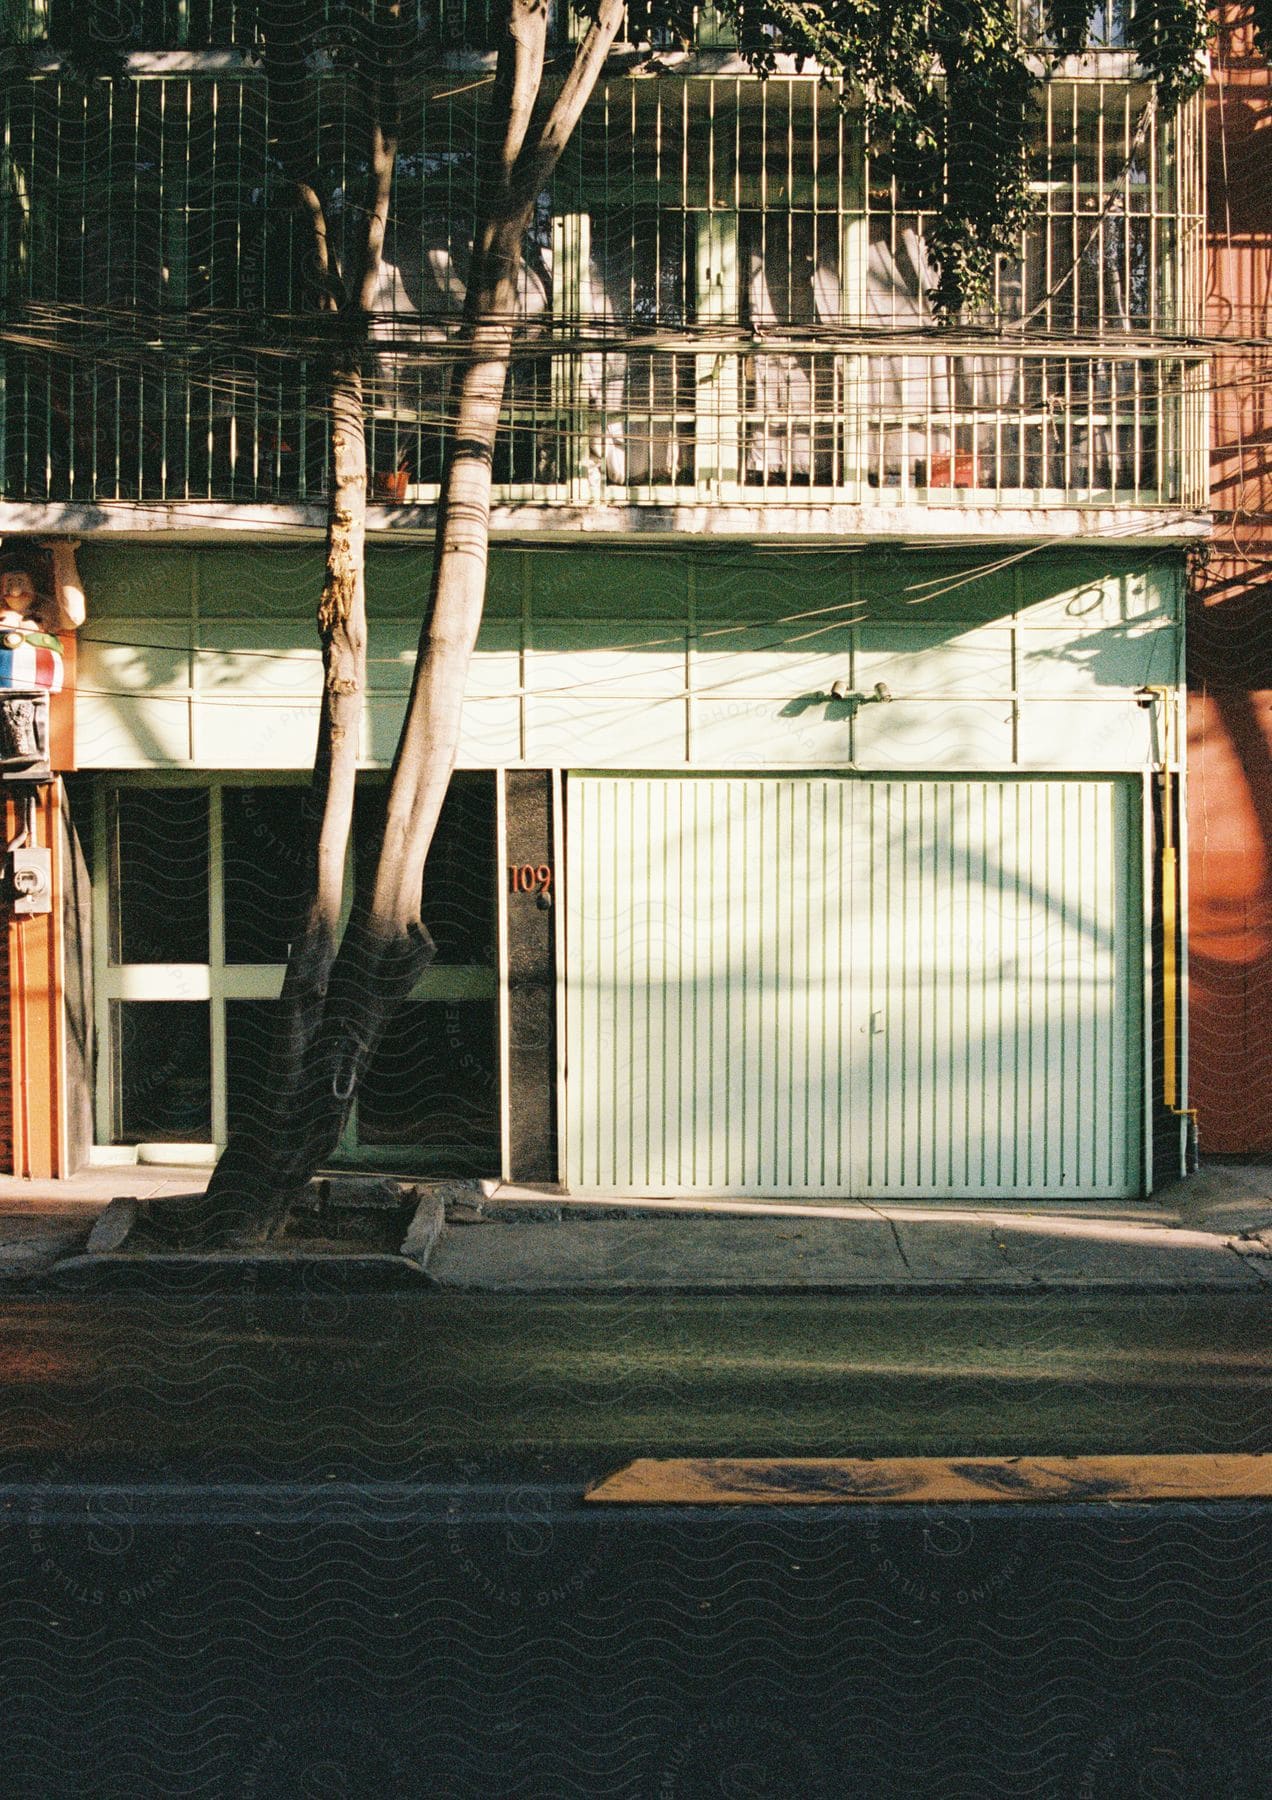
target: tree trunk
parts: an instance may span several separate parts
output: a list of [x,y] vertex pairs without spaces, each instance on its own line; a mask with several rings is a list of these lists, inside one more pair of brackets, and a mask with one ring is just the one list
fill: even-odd
[[[491,116],[496,142],[474,245],[466,305],[467,350],[438,509],[434,567],[408,707],[391,774],[384,835],[373,875],[359,887],[343,942],[334,952],[344,848],[347,843],[365,662],[365,605],[362,565],[366,473],[360,383],[351,376],[333,415],[333,492],[323,613],[325,685],[315,788],[323,813],[314,901],[304,935],[291,954],[283,992],[271,1106],[259,1132],[237,1134],[217,1168],[210,1191],[237,1215],[241,1235],[262,1237],[293,1195],[337,1148],[360,1080],[390,1021],[436,952],[421,916],[423,869],[456,758],[466,677],[484,606],[494,446],[514,336],[522,246],[533,209],[590,96],[623,16],[624,0],[603,0],[540,131],[530,136],[544,71],[547,15],[541,0],[512,0],[496,76]],[[362,277],[350,287],[364,318],[370,308],[397,142],[377,126],[372,140],[375,190]],[[327,269],[324,210],[312,184],[300,184],[300,198],[311,209],[324,277]],[[349,594],[348,611],[331,597]]]
[[234,1129],[208,1188],[209,1209],[227,1229],[248,1229],[263,1237],[311,1172],[308,1148],[323,1107],[315,1056],[338,942],[366,680],[365,521],[367,474],[362,376],[354,355],[332,377],[330,407],[330,490],[325,581],[318,612],[323,684],[312,786],[313,834],[309,848],[311,900],[291,949],[274,1023],[267,1100],[259,1115]]
[[483,263],[499,263],[502,272],[486,293],[461,382],[455,433],[442,490],[429,606],[421,634],[410,698],[391,776],[382,844],[368,892],[360,893],[335,965],[320,1058],[329,1103],[326,1124],[313,1145],[315,1162],[330,1153],[341,1134],[354,1093],[388,1023],[434,955],[434,946],[421,917],[424,865],[452,773],[458,745],[466,677],[484,608],[493,451],[513,337],[516,269],[526,221],[518,217],[489,232]]
[[500,53],[492,120],[500,145],[487,187],[486,210],[476,229],[466,303],[467,349],[438,509],[434,565],[412,686],[391,775],[383,839],[372,881],[359,895],[334,968],[319,1056],[328,1118],[312,1143],[313,1167],[338,1143],[360,1080],[389,1023],[436,952],[421,916],[424,866],[456,759],[468,669],[484,610],[493,454],[514,337],[524,237],[536,203],[595,86],[623,14],[623,0],[604,0],[541,130],[529,131],[543,81],[547,16],[536,0],[512,0],[507,39]]
[[367,478],[363,365],[368,323],[376,304],[396,161],[399,123],[399,83],[408,59],[409,29],[399,0],[376,7],[364,71],[369,153],[365,233],[350,270],[339,268],[317,168],[319,144],[307,56],[313,47],[313,22],[293,6],[263,7],[266,70],[278,150],[309,232],[310,272],[317,311],[332,318],[338,333],[329,391],[329,496],[325,580],[318,611],[323,683],[312,786],[314,828],[309,850],[309,904],[290,952],[274,1023],[267,1095],[258,1118],[239,1124],[219,1161],[195,1230],[259,1241],[266,1236],[315,1167],[311,1147],[327,1115],[319,1043],[338,943],[366,682],[365,542]]

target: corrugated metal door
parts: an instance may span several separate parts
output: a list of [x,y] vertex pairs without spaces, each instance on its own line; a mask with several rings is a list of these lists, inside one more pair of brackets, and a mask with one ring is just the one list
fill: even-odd
[[1135,787],[1124,779],[888,779],[573,775],[567,785],[567,1179],[574,1189],[968,1196],[1122,1196],[1139,1192],[1142,1130],[1142,916]]

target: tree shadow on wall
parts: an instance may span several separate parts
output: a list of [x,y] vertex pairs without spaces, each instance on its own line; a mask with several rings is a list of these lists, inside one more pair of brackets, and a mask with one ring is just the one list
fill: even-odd
[[1220,1149],[1254,1150],[1272,1147],[1267,1090],[1272,1067],[1272,712],[1262,695],[1272,688],[1272,618],[1266,614],[1265,590],[1252,586],[1244,571],[1206,581],[1206,608],[1194,605],[1189,737],[1192,889],[1190,905],[1189,957],[1196,1094]]

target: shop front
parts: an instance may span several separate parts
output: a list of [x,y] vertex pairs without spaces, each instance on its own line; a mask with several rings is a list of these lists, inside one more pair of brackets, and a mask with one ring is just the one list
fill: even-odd
[[[473,664],[461,758],[424,879],[422,912],[439,950],[370,1066],[340,1152],[346,1166],[563,1185],[587,1192],[1049,1198],[1134,1196],[1178,1166],[1185,1059],[1178,892],[1163,912],[1163,822],[1176,823],[1181,555],[1034,551],[1002,560],[880,548],[762,551],[724,544],[676,550],[556,546],[495,551],[488,616]],[[68,783],[75,835],[91,872],[93,1158],[209,1161],[267,1082],[268,1007],[279,991],[298,902],[318,668],[304,617],[317,585],[318,549],[255,554],[256,615],[242,618],[248,559],[236,549],[95,545],[85,557],[92,601],[77,702],[80,771]],[[350,872],[373,841],[406,683],[426,551],[397,546],[371,554],[371,670]]]

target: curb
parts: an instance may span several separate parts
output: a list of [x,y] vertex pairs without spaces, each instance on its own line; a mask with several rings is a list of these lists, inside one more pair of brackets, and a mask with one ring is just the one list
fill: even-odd
[[987,1279],[942,1277],[904,1281],[886,1278],[795,1284],[787,1282],[666,1283],[606,1281],[544,1285],[513,1282],[464,1283],[430,1275],[428,1284],[438,1294],[536,1299],[627,1298],[781,1298],[851,1296],[1038,1297],[1067,1295],[1092,1297],[1258,1295],[1267,1291],[1265,1286],[1245,1280],[1198,1282],[1159,1280],[1133,1281],[1095,1278],[1049,1282],[1030,1276],[1015,1282]]
[[156,1228],[162,1233],[164,1211],[180,1196],[149,1200],[127,1195],[111,1199],[95,1221],[83,1249],[57,1258],[45,1272],[74,1280],[95,1271],[112,1273],[169,1270],[174,1272],[312,1269],[319,1267],[345,1275],[410,1271],[421,1278],[445,1227],[444,1188],[351,1178],[337,1183],[324,1179],[314,1187],[312,1205],[316,1214],[382,1215],[390,1242],[393,1222],[415,1198],[414,1210],[396,1252],[332,1238],[319,1247],[300,1236],[285,1242],[281,1235],[287,1220],[308,1209],[293,1208],[270,1240],[259,1246],[208,1249],[169,1247],[155,1240]]
[[297,1287],[309,1289],[316,1271],[325,1279],[382,1292],[437,1287],[426,1271],[410,1258],[389,1254],[266,1252],[139,1252],[76,1254],[63,1258],[42,1272],[42,1289],[86,1293],[152,1289],[169,1279],[178,1285],[200,1278],[232,1278],[236,1284],[250,1279],[268,1291],[287,1292]]

